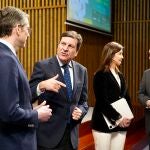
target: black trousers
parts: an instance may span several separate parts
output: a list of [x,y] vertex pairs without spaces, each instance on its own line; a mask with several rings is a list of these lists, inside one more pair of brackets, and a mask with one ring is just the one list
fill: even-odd
[[73,149],[71,142],[71,137],[70,139],[71,134],[70,133],[70,129],[69,125],[68,125],[65,130],[64,136],[63,137],[59,144],[54,148],[47,148],[39,146],[38,145],[38,149],[36,150],[75,150],[77,149]]

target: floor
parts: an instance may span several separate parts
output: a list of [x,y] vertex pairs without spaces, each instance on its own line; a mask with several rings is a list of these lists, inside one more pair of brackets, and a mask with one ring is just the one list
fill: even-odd
[[137,130],[133,132],[128,134],[127,137],[125,145],[125,150],[147,150],[143,148],[145,148],[147,144],[147,140],[145,132],[145,128],[143,127],[142,127]]
[[[123,150],[149,150],[147,144],[145,132],[145,130],[146,129],[142,128],[141,129],[133,133],[128,134],[127,137],[125,145],[125,149]],[[79,144],[79,150],[94,150],[94,143],[92,135],[92,133],[90,133],[86,135],[81,138],[80,137]]]
[[[132,130],[131,128],[127,134],[126,142],[125,145],[125,149],[123,150],[149,150],[147,146],[148,143],[147,142],[145,130],[143,121],[140,121],[140,125],[138,124],[134,125]],[[90,125],[91,115],[93,110],[92,106],[89,110],[89,111],[85,117],[82,122],[82,125],[80,127],[80,131],[79,146],[79,150],[94,150],[94,144],[93,137],[91,131]]]

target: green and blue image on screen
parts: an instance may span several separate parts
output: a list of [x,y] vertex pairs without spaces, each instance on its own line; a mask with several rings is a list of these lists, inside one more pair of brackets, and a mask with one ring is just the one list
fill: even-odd
[[111,0],[68,0],[67,3],[67,20],[72,22],[87,26],[103,31],[110,33],[111,33]]

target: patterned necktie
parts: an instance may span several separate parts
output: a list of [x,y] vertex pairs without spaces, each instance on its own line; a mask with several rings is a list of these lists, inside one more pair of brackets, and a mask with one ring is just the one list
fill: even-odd
[[64,73],[64,78],[66,86],[69,99],[71,100],[72,92],[72,87],[70,75],[69,69],[69,65],[68,64],[64,64],[66,65],[63,65]]

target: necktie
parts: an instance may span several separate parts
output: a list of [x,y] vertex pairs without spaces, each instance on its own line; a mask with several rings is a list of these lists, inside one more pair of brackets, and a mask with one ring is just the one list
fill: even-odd
[[64,70],[64,79],[66,84],[67,92],[69,98],[71,101],[72,91],[72,87],[70,75],[69,68],[68,64],[66,64],[63,66]]

